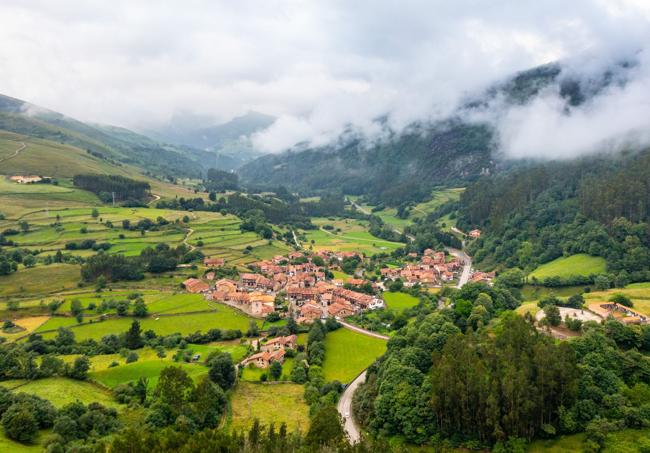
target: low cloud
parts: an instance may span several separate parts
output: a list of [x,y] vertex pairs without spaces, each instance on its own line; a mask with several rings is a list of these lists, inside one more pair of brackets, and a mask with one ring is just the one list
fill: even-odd
[[[372,140],[381,139],[388,130],[399,131],[415,121],[434,121],[455,112],[463,100],[517,71],[583,54],[609,58],[621,51],[638,50],[649,41],[650,9],[645,0],[549,0],[542,2],[499,0],[492,2],[430,0],[384,1],[371,0],[318,2],[301,0],[231,1],[189,0],[183,3],[116,0],[109,3],[74,0],[4,0],[0,6],[0,92],[87,121],[113,124],[140,130],[163,128],[185,111],[207,124],[221,123],[251,110],[277,116],[278,122],[253,138],[255,145],[263,151],[278,152],[303,142],[314,146],[337,142],[342,132],[353,131]],[[605,93],[591,104],[565,113],[554,91],[546,92],[530,106],[490,112],[497,121],[504,152],[511,156],[565,154],[569,148],[586,150],[642,127],[643,101],[647,98],[642,75],[619,92]],[[593,137],[578,130],[597,129]],[[610,122],[608,114],[619,112]]]

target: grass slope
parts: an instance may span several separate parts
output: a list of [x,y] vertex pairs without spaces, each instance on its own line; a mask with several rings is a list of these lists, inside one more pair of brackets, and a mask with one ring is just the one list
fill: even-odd
[[567,257],[562,257],[541,265],[530,274],[529,278],[534,277],[541,280],[551,277],[559,277],[564,278],[572,276],[588,276],[592,274],[604,273],[606,270],[606,263],[604,258],[591,256],[586,254],[577,254]]
[[262,425],[267,425],[274,423],[277,429],[282,422],[286,423],[289,432],[296,430],[306,432],[309,426],[309,408],[303,399],[304,386],[296,384],[285,384],[269,385],[249,383],[240,381],[233,392],[231,401],[232,417],[230,424],[231,429],[235,431],[246,430],[250,427],[255,419],[259,420]]
[[400,292],[386,292],[382,295],[388,309],[393,311],[399,313],[407,309],[419,305],[419,299],[409,294]]
[[325,345],[326,350],[323,368],[324,374],[327,381],[337,380],[343,383],[349,383],[375,360],[385,352],[386,348],[386,341],[381,339],[376,338],[361,334],[345,328],[341,328],[327,334]]
[[93,402],[98,402],[107,407],[119,407],[118,403],[115,402],[109,392],[90,382],[80,381],[59,377],[53,377],[31,381],[5,381],[0,384],[11,389],[15,392],[22,392],[39,396],[52,402],[54,406],[59,408],[78,400],[85,404]]

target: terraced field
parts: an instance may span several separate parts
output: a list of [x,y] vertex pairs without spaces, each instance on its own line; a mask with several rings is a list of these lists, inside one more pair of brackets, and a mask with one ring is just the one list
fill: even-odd
[[[367,222],[349,219],[338,219],[316,218],[311,221],[320,228],[316,230],[307,230],[301,233],[306,237],[306,245],[311,244],[315,250],[319,250],[324,249],[336,251],[357,251],[371,255],[384,252],[390,252],[404,245],[403,244],[384,240],[371,235],[367,230]],[[332,226],[333,230],[328,230],[323,226]]]

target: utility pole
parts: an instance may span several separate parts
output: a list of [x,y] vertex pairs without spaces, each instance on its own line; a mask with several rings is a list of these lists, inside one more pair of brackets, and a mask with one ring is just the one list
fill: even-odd
[[115,192],[112,192],[112,206],[115,207]]

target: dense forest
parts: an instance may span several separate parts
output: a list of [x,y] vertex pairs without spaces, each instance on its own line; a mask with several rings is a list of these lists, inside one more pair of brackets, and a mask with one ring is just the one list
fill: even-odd
[[486,232],[470,249],[476,262],[486,267],[517,267],[530,271],[540,264],[562,256],[584,253],[605,258],[610,279],[625,282],[647,280],[650,266],[650,151],[618,157],[606,156],[585,158],[574,161],[537,164],[497,177],[485,178],[468,187],[461,197],[458,225],[462,229],[481,228]]
[[507,293],[489,295],[489,289],[476,286],[447,294],[455,301],[453,309],[437,310],[427,304],[420,305],[416,322],[403,328],[388,342],[388,352],[370,368],[365,382],[355,394],[353,407],[358,420],[374,434],[384,436],[399,435],[416,444],[464,446],[471,448],[493,446],[500,451],[521,451],[527,440],[586,431],[585,451],[599,451],[607,431],[646,426],[650,421],[650,359],[638,351],[650,351],[650,327],[626,326],[614,320],[608,320],[602,325],[591,322],[583,325],[583,336],[570,342],[557,342],[536,330],[527,320],[503,309],[508,307],[508,297],[497,303]]
[[73,176],[73,181],[74,185],[97,194],[102,201],[107,203],[113,201],[113,193],[115,197],[115,201],[126,201],[130,200],[139,201],[143,201],[147,199],[149,195],[150,186],[148,182],[140,181],[117,175],[110,175],[82,174]]

